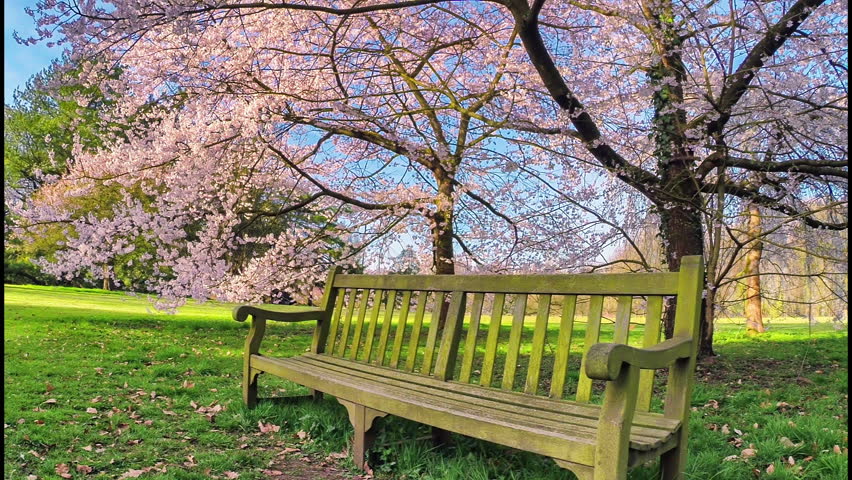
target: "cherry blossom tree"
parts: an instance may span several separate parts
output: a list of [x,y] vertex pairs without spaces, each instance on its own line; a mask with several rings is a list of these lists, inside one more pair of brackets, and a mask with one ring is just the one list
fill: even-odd
[[[845,2],[838,0],[776,0],[599,2],[506,0],[457,2],[447,0],[343,1],[319,5],[299,1],[289,2],[67,2],[43,1],[35,13],[41,39],[59,35],[76,56],[105,55],[126,72],[118,82],[93,69],[89,79],[115,91],[133,91],[126,104],[131,109],[167,90],[206,92],[206,113],[228,111],[227,123],[250,123],[258,143],[281,151],[275,155],[312,184],[314,195],[344,201],[365,211],[429,210],[437,266],[447,244],[436,238],[453,224],[446,202],[463,196],[510,224],[515,209],[543,187],[504,197],[485,197],[483,192],[504,192],[506,176],[485,171],[473,182],[465,182],[457,149],[465,143],[440,134],[451,125],[456,134],[477,128],[501,135],[494,121],[517,132],[504,137],[512,156],[529,156],[522,166],[530,177],[556,172],[558,198],[583,201],[580,174],[591,167],[598,177],[618,180],[606,185],[620,201],[628,191],[640,196],[632,201],[655,210],[667,266],[677,270],[683,255],[705,254],[705,223],[721,218],[713,210],[733,201],[746,201],[812,227],[845,230],[848,224],[847,57]],[[355,162],[359,169],[328,171],[337,160],[321,148],[299,157],[281,146],[305,148],[317,131],[341,153],[352,155],[379,146],[432,173],[418,187],[396,180],[397,195],[363,201],[345,190],[358,179],[374,178],[379,169],[399,179],[416,173],[375,153],[375,161]],[[712,354],[712,308],[703,318],[702,356]],[[520,147],[526,135],[537,135],[538,154]],[[616,209],[609,220],[629,222],[630,215]],[[546,212],[536,221],[559,223],[560,216]],[[478,147],[494,151],[505,144],[483,141]],[[454,48],[466,48],[464,55],[440,55]],[[514,241],[508,259],[523,250]],[[502,168],[519,168],[515,160],[503,162]],[[822,199],[818,212],[810,208],[814,198]],[[209,127],[200,137],[214,143]],[[392,214],[381,225],[393,229]]]
[[[360,17],[358,22],[318,21],[312,13],[283,20],[277,13],[248,18],[237,16],[208,24],[181,40],[192,48],[163,49],[172,39],[170,30],[148,32],[147,39],[120,53],[121,80],[104,76],[104,63],[90,64],[89,76],[104,91],[116,92],[123,99],[117,117],[140,114],[149,104],[171,105],[170,114],[150,120],[157,127],[118,138],[97,153],[79,152],[75,168],[34,195],[22,208],[34,233],[41,224],[73,221],[78,235],[50,265],[70,274],[112,252],[122,256],[132,243],[125,232],[157,244],[157,267],[146,287],[165,295],[252,300],[283,283],[303,294],[321,278],[331,259],[322,255],[322,242],[335,235],[353,247],[346,258],[393,232],[424,232],[434,273],[453,274],[459,261],[463,270],[536,268],[563,269],[587,258],[623,231],[616,211],[607,216],[581,203],[605,192],[608,178],[587,179],[573,197],[562,195],[581,180],[583,169],[564,169],[551,159],[561,155],[563,129],[538,122],[540,104],[526,102],[523,89],[535,72],[525,66],[512,28],[468,22],[447,11],[429,9],[429,24],[413,31],[392,14],[383,19]],[[292,216],[320,209],[335,229],[316,238],[305,228],[296,248],[272,246],[283,240],[272,236],[246,238],[247,227],[265,221],[291,222]],[[146,201],[126,201],[108,215],[77,218],[71,197],[88,196],[92,184],[118,184],[129,191],[142,191]],[[233,262],[240,244],[264,244],[248,262]],[[574,256],[552,254],[559,245],[572,245]],[[268,35],[271,24],[280,25],[277,35]],[[321,239],[319,251],[305,251]],[[282,278],[297,270],[310,273]],[[95,52],[102,59],[113,50]],[[289,43],[279,41],[284,31]],[[299,257],[296,264],[281,263]]]

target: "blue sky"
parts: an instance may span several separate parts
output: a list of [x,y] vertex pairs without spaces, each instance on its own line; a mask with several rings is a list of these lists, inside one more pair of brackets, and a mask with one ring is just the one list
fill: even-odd
[[23,11],[26,6],[35,7],[35,0],[5,0],[4,8],[4,104],[11,103],[14,90],[19,87],[23,87],[29,78],[50,65],[52,60],[61,56],[61,48],[55,48],[49,49],[43,44],[28,46],[21,45],[12,37],[15,30],[23,37],[33,36],[34,32],[34,23],[32,18]]

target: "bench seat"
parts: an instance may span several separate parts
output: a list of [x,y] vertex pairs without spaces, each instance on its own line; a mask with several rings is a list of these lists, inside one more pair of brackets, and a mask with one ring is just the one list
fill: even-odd
[[[307,353],[296,357],[276,358],[255,354],[251,359],[253,368],[288,379],[312,389],[319,389],[338,398],[362,405],[382,413],[395,415],[466,435],[580,464],[589,463],[593,461],[601,406],[555,399],[449,381],[442,381],[418,374],[320,354]],[[656,413],[636,412],[630,432],[630,466],[646,459],[656,457],[675,446],[675,434],[680,427],[680,421]]]

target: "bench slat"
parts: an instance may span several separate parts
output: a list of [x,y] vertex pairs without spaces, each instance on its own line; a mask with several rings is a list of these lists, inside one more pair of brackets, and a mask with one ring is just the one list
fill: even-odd
[[410,305],[412,292],[410,291],[405,291],[402,296],[400,313],[394,339],[389,366],[392,368],[397,368],[398,366],[403,343],[404,337]]
[[[660,339],[663,299],[661,296],[651,296],[647,299],[646,310],[646,317],[643,338],[643,349],[658,344]],[[655,370],[643,369],[640,373],[639,386],[639,390],[637,398],[637,411],[649,411],[652,398],[654,377]]]
[[343,356],[344,354],[347,342],[355,307],[358,290],[356,289],[351,289],[347,305],[347,310],[342,329],[339,346],[338,344],[337,356]]
[[585,358],[586,354],[593,344],[598,343],[601,324],[603,301],[604,297],[600,295],[592,295],[590,299],[589,313],[584,340],[583,353],[583,358],[581,362],[576,396],[576,400],[580,402],[588,402],[591,396],[592,382],[590,378],[585,375]]
[[364,355],[363,357],[364,361],[369,362],[372,352],[372,347],[374,342],[375,332],[377,327],[380,309],[385,291],[379,290],[375,292],[373,300],[374,304],[371,312],[369,325],[364,345]]
[[629,330],[633,297],[631,296],[617,296],[617,303],[613,343],[627,344],[628,342]]
[[326,343],[325,352],[334,352],[335,342],[336,342],[338,325],[342,313],[345,296],[345,289],[339,289],[335,302],[334,311],[331,318],[331,323]]
[[463,292],[453,292],[448,311],[446,322],[439,347],[438,356],[434,371],[435,378],[439,380],[446,380],[451,377],[454,372],[459,345],[466,304],[466,294]]
[[419,340],[421,333],[422,325],[426,307],[428,292],[422,291],[418,294],[417,301],[417,308],[410,338],[405,367],[407,371],[412,372],[414,369],[416,359],[416,355],[419,345]]
[[464,355],[462,365],[459,376],[459,381],[463,383],[469,383],[472,371],[472,367],[476,352],[476,344],[484,299],[484,293],[475,293],[473,299],[468,328],[464,345]]
[[379,336],[380,339],[377,348],[377,354],[374,363],[378,365],[384,365],[391,328],[393,312],[394,312],[397,292],[391,289],[388,293],[385,309],[385,314]]
[[504,368],[504,372],[501,385],[502,389],[511,390],[514,388],[515,378],[516,371],[525,315],[527,297],[526,293],[515,296],[515,303],[513,311],[513,319],[505,361]]
[[491,386],[493,374],[493,369],[496,358],[500,327],[502,322],[503,310],[505,299],[505,294],[499,293],[494,295],[492,310],[486,342],[486,348],[483,361],[483,365],[480,380],[480,385],[487,386]]
[[528,372],[524,389],[525,393],[533,395],[537,393],[542,360],[547,330],[547,326],[550,312],[551,295],[547,294],[539,296],[539,307],[531,347],[531,352],[528,365]]
[[423,355],[423,362],[420,369],[420,374],[428,375],[431,373],[437,342],[437,336],[439,327],[441,322],[440,319],[444,303],[446,296],[446,292],[436,292],[435,299],[433,306],[432,316],[429,327]]
[[563,299],[562,313],[554,361],[553,372],[551,384],[550,397],[560,399],[563,397],[572,337],[577,296],[575,295],[565,295]]
[[353,336],[353,341],[350,353],[350,359],[355,360],[359,351],[361,338],[365,319],[369,301],[370,294],[370,290],[363,290],[361,297],[357,322]]

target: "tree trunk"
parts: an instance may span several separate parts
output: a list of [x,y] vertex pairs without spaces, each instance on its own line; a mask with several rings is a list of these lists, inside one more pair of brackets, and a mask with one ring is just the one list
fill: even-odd
[[111,290],[110,285],[109,268],[108,264],[103,264],[102,268],[103,276],[103,289],[108,291]]
[[[431,218],[432,222],[431,230],[433,251],[433,266],[436,274],[445,275],[455,274],[453,243],[453,226],[454,214],[453,187],[451,180],[444,175],[436,175],[438,181],[439,191],[435,200],[436,210]],[[449,306],[449,299],[448,297],[440,307],[438,331],[442,331],[446,322]]]
[[[670,271],[679,271],[682,257],[689,255],[704,255],[703,224],[700,217],[699,209],[685,203],[677,203],[667,208],[660,208],[660,232],[663,242],[664,253]],[[700,333],[699,358],[715,356],[712,346],[713,338],[713,309],[707,306],[709,298],[705,297],[702,306],[700,322]],[[664,317],[664,329],[666,338],[671,338],[673,334],[675,314],[675,304],[674,299],[668,299],[666,313]],[[681,198],[698,198],[694,195]]]
[[757,206],[749,203],[746,208],[748,220],[748,227],[747,232],[751,240],[750,247],[746,255],[744,273],[747,285],[745,303],[746,330],[748,334],[764,333],[765,329],[762,319],[762,302],[760,276],[760,264],[763,248],[763,243],[761,239],[762,231],[760,212]]

